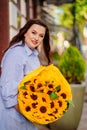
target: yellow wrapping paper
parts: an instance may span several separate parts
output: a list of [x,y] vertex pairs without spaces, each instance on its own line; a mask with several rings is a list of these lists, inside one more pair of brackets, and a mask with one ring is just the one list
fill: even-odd
[[69,84],[66,80],[61,73],[58,68],[53,65],[48,65],[50,66],[41,66],[35,70],[26,75],[20,83],[18,87],[18,92],[19,90],[18,96],[18,100],[20,111],[26,118],[34,123],[39,124],[46,124],[51,123],[57,120],[63,116],[66,111],[67,111],[69,106],[69,102],[72,100],[72,96],[71,89]]

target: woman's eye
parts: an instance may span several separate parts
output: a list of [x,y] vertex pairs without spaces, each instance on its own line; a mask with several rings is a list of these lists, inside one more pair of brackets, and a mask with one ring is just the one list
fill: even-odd
[[37,33],[33,32],[31,33],[35,34]]
[[43,34],[42,36],[41,34],[40,37],[44,38]]

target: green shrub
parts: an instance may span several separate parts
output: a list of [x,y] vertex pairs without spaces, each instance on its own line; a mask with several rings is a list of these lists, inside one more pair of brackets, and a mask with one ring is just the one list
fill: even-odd
[[85,79],[86,67],[86,63],[80,52],[77,47],[73,46],[68,46],[70,47],[66,49],[66,50],[61,57],[58,63],[58,66],[60,70],[69,83],[80,83]]

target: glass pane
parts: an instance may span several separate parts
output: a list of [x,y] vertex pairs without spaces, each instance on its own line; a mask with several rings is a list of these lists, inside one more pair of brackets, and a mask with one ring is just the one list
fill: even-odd
[[9,18],[10,24],[11,25],[13,25],[16,29],[17,27],[17,16],[18,10],[16,6],[11,2],[9,2],[9,14],[10,20]]

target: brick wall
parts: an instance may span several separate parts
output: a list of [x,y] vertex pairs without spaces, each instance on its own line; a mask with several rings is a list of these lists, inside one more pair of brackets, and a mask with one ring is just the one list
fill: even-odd
[[8,46],[9,40],[9,0],[1,0],[0,3],[0,61],[1,63],[2,55],[3,55],[2,51]]

